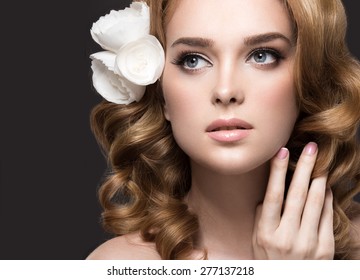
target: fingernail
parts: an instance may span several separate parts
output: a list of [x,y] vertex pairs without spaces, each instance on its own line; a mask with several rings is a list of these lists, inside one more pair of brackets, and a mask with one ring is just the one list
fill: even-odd
[[281,159],[281,160],[285,159],[288,155],[289,152],[287,148],[281,148],[277,154],[277,156],[276,154],[277,158]]
[[317,151],[317,144],[313,142],[311,142],[307,144],[305,148],[305,154],[310,155],[314,155]]

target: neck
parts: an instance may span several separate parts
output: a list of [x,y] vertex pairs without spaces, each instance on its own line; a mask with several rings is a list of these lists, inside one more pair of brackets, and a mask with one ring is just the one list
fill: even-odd
[[198,215],[200,225],[200,229],[198,243],[199,247],[207,249],[209,258],[218,259],[228,258],[245,259],[251,259],[253,255],[251,241],[256,207],[263,199],[268,178],[268,166],[264,165],[250,172],[238,175],[223,175],[196,165],[192,163],[192,185],[187,198],[190,209]]

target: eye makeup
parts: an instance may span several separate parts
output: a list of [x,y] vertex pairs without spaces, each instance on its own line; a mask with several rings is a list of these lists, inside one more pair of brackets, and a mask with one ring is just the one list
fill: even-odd
[[[260,46],[262,47],[257,47],[250,50],[248,55],[245,56],[245,62],[257,68],[262,69],[270,69],[275,67],[281,63],[286,57],[283,53],[279,48],[272,47],[268,47]],[[173,64],[179,67],[183,71],[190,74],[195,73],[201,72],[208,68],[212,67],[213,63],[208,57],[201,53],[193,50],[183,50],[179,52],[171,62]]]
[[247,57],[246,62],[255,66],[256,67],[273,67],[279,64],[281,60],[285,59],[285,57],[282,53],[282,52],[275,48],[263,47],[256,47],[258,48],[253,49]]
[[197,72],[204,70],[205,68],[212,67],[213,65],[211,61],[203,55],[199,53],[191,51],[181,51],[172,61],[171,63],[180,67],[180,69],[186,72],[194,73]]

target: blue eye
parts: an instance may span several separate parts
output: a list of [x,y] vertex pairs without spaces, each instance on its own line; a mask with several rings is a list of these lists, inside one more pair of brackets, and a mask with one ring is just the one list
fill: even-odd
[[202,63],[201,58],[197,57],[199,56],[192,55],[190,55],[184,59],[184,67],[192,69],[194,69],[200,64]]
[[186,54],[181,54],[178,58],[173,61],[173,64],[178,65],[183,69],[187,71],[198,71],[203,69],[207,67],[211,67],[212,65],[209,61],[202,56],[198,54],[188,53],[184,53]]
[[278,62],[282,57],[279,52],[276,51],[272,49],[257,49],[251,53],[247,61],[254,64],[263,65],[268,65],[273,64]]

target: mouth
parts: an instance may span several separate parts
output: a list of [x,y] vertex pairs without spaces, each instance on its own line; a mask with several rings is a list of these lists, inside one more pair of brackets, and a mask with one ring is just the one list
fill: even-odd
[[232,119],[220,119],[213,122],[207,127],[206,132],[229,131],[234,130],[248,130],[254,128],[250,124],[244,121],[239,119],[234,118]]
[[237,130],[243,130],[247,129],[247,128],[239,126],[221,126],[223,127],[218,127],[211,130],[210,132],[222,131],[226,130],[224,131]]
[[224,143],[235,143],[241,141],[249,136],[253,127],[248,123],[242,120],[233,118],[234,119],[219,119],[213,122],[207,127],[206,131],[209,137],[217,142]]

